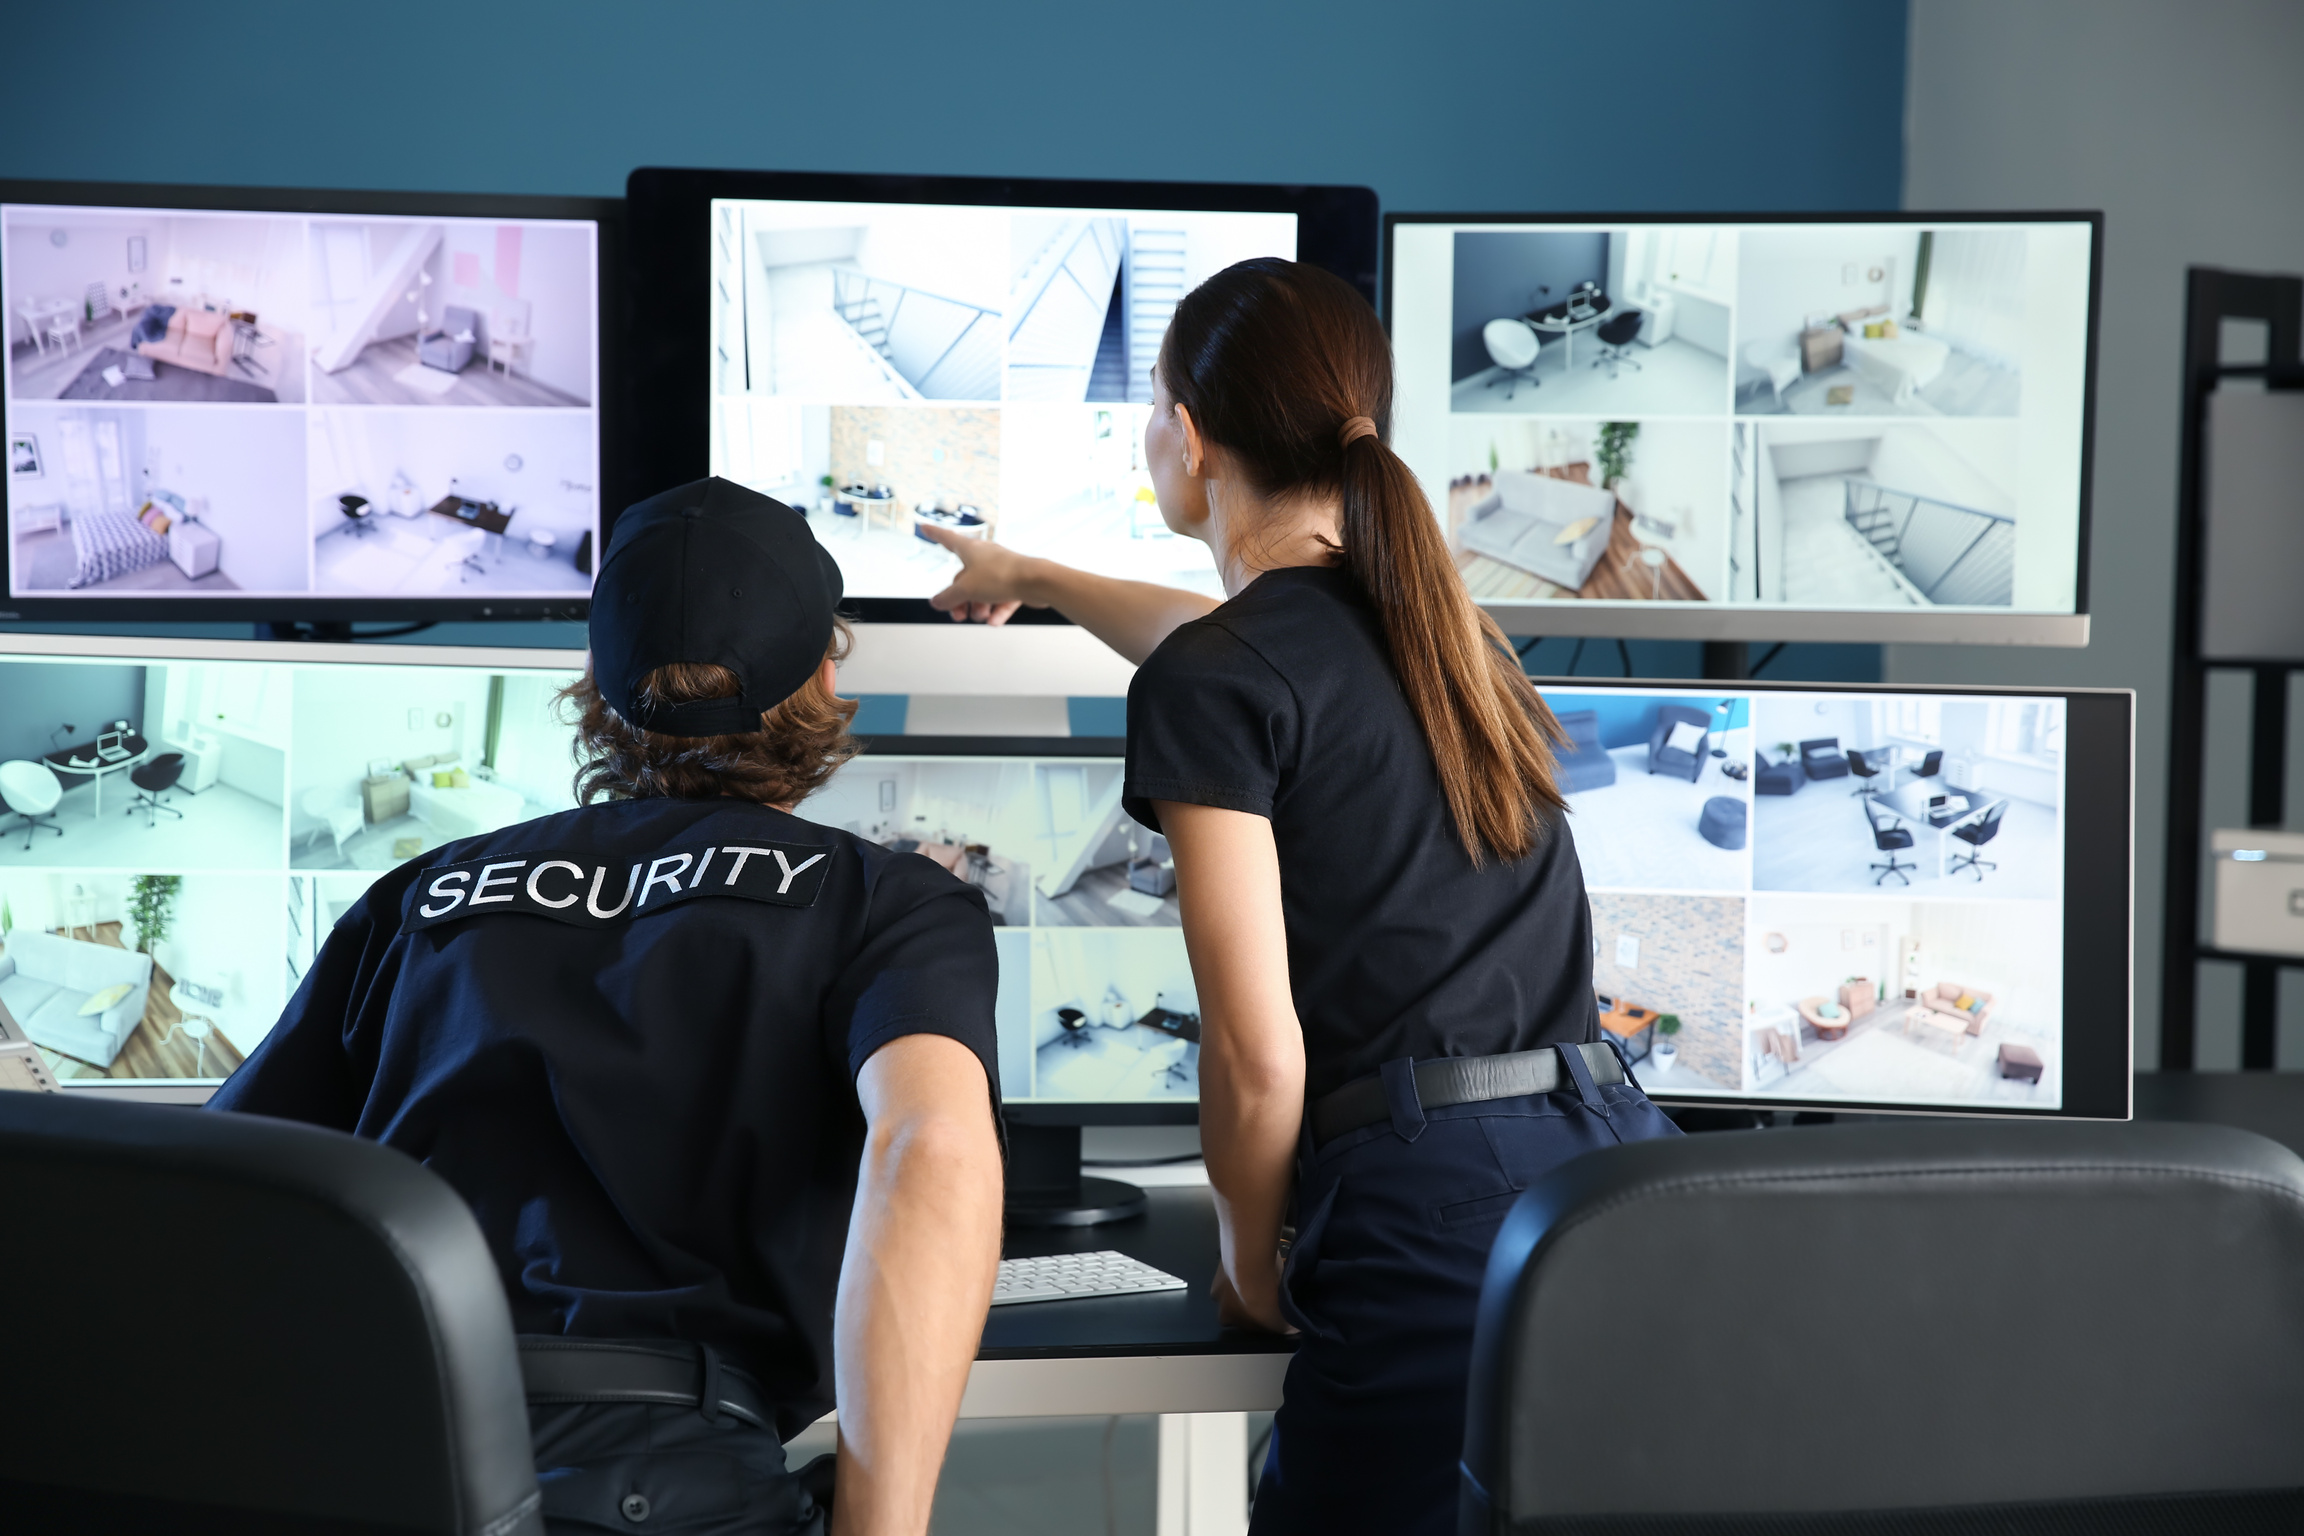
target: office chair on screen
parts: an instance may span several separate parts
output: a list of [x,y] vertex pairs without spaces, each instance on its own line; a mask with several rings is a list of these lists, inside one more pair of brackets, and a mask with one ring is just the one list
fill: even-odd
[[64,785],[46,764],[28,759],[0,763],[0,804],[22,820],[26,851],[30,850],[36,830],[44,830],[63,836],[64,829],[54,820]]
[[1859,781],[1852,793],[1858,797],[1872,794],[1872,780],[1880,775],[1881,769],[1872,765],[1860,750],[1852,749],[1845,753],[1849,771]]
[[1978,882],[1982,882],[1984,868],[1997,869],[1996,862],[1979,857],[1979,851],[1997,837],[2008,802],[2004,799],[1988,805],[1981,815],[1950,829],[1950,836],[1969,845],[1966,852],[1955,855],[1948,866],[1947,874],[1966,868],[1973,872]]
[[1940,773],[1944,754],[1942,750],[1930,750],[1925,755],[1920,765],[1910,771],[1915,778],[1934,778]]
[[[0,1386],[10,1428],[0,1439],[0,1508],[11,1536],[100,1530],[182,1536],[273,1536],[399,1532],[415,1536],[543,1536],[515,1336],[495,1265],[467,1208],[446,1184],[403,1154],[342,1134],[265,1118],[17,1091],[0,1094],[0,1182],[9,1190],[10,1218],[0,1243],[10,1308],[39,1324],[11,1329]],[[135,1422],[151,1433],[105,1432]]]
[[185,767],[184,754],[171,752],[159,755],[147,763],[131,769],[128,776],[137,793],[126,813],[133,814],[140,809],[146,814],[148,829],[156,826],[156,815],[165,814],[183,820],[182,811],[164,802],[160,797],[177,784]]
[[1918,869],[1916,863],[1898,861],[1896,853],[1915,847],[1914,835],[1893,814],[1876,806],[1869,798],[1859,801],[1872,833],[1875,849],[1888,855],[1886,863],[1875,862],[1866,866],[1876,872],[1875,885],[1881,885],[1889,874],[1896,874],[1902,884],[1909,887],[1908,872]]
[[1525,382],[1531,389],[1540,387],[1534,373],[1541,351],[1541,338],[1532,326],[1519,319],[1503,318],[1489,321],[1483,329],[1483,343],[1494,364],[1501,372],[1489,382],[1492,389],[1498,383],[1506,383],[1506,399],[1512,399],[1520,383]]
[[1632,354],[1631,345],[1639,333],[1643,317],[1642,311],[1627,309],[1601,322],[1595,333],[1602,346],[1591,367],[1608,366],[1611,378],[1617,377],[1620,366],[1631,366],[1638,372],[1643,366]]
[[[1459,1533],[1640,1531],[1685,1536],[1973,1536],[2015,1532],[2232,1533],[2304,1530],[2304,1286],[2304,1159],[2266,1139],[2221,1125],[1945,1122],[1726,1133],[1633,1143],[1573,1160],[1529,1187],[1506,1219],[1492,1252],[1479,1307],[1460,1486]],[[1759,1300],[1747,1324],[1687,1302],[1696,1276],[1709,1296]],[[1656,1423],[1659,1381],[1670,1381],[1670,1453],[1626,1423]]]

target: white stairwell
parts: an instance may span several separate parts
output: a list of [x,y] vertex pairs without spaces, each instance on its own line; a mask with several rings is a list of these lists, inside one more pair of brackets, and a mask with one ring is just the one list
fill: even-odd
[[1185,292],[1187,233],[1181,229],[1151,228],[1131,223],[1129,244],[1126,317],[1129,355],[1128,400],[1147,404],[1150,399],[1150,378],[1168,323]]

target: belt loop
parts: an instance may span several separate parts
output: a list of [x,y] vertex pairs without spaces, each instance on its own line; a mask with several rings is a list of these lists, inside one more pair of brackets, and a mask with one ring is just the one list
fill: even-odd
[[1563,1043],[1555,1048],[1568,1072],[1585,1107],[1605,1119],[1610,1112],[1600,1093],[1584,1054],[1584,1046]]
[[1380,1076],[1395,1133],[1408,1142],[1413,1142],[1424,1132],[1427,1122],[1418,1094],[1414,1076],[1414,1061],[1412,1057],[1402,1057],[1382,1063]]
[[708,1344],[700,1344],[702,1376],[699,1394],[699,1412],[707,1424],[717,1425],[720,1417],[721,1383],[721,1364],[718,1352]]

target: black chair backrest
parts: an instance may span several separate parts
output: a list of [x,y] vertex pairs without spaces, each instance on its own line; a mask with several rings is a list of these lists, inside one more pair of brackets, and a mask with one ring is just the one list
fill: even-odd
[[171,787],[180,779],[186,759],[179,753],[165,753],[130,771],[130,778],[139,787],[149,791],[158,792]]
[[1851,771],[1858,776],[1864,777],[1877,776],[1879,770],[1870,767],[1862,752],[1857,749],[1850,749],[1846,755]]
[[1993,802],[1971,826],[1959,829],[1957,835],[1979,846],[1996,838],[2002,819],[2007,808],[2007,800]]
[[1637,335],[1642,317],[1639,310],[1624,310],[1601,322],[1597,330],[1601,340],[1610,345],[1619,346],[1629,342]]
[[1933,777],[1939,772],[1944,754],[1940,749],[1927,752],[1920,766],[1913,771],[1916,777]]
[[1871,829],[1876,849],[1883,851],[1908,848],[1914,845],[1913,834],[1894,815],[1877,807],[1875,802],[1869,795],[1856,798]]
[[107,1530],[253,1536],[381,1536],[385,1531],[465,1536],[541,1536],[542,1522],[512,1324],[497,1269],[470,1212],[446,1184],[408,1157],[368,1141],[287,1122],[58,1094],[0,1093],[0,1180],[9,1192],[0,1263],[12,1318],[0,1383],[9,1428],[0,1441],[0,1525],[12,1532]]
[[2272,1531],[2304,1527],[2304,1158],[2256,1135],[2216,1125],[1943,1122],[1709,1134],[1619,1146],[1566,1163],[1521,1196],[1493,1247],[1478,1315],[1463,1464],[1460,1532],[1620,1530],[1695,1536],[1718,1532],[1885,1533]]

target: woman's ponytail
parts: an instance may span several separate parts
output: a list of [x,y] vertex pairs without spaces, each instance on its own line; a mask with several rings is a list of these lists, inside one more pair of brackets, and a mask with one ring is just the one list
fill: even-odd
[[1187,296],[1176,312],[1160,362],[1162,380],[1210,439],[1227,448],[1266,497],[1340,496],[1344,563],[1376,608],[1404,694],[1428,743],[1453,820],[1473,860],[1521,858],[1534,848],[1543,822],[1563,806],[1551,749],[1562,733],[1494,622],[1474,604],[1448,552],[1437,519],[1410,469],[1383,441],[1392,395],[1389,345],[1374,314],[1356,291],[1322,268],[1260,258],[1223,270]]

